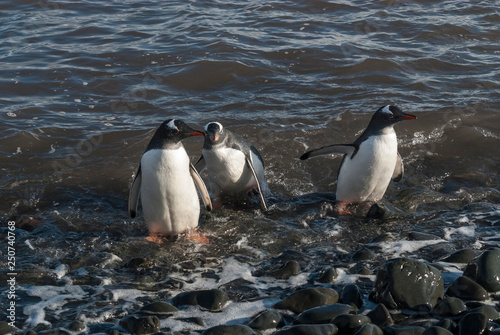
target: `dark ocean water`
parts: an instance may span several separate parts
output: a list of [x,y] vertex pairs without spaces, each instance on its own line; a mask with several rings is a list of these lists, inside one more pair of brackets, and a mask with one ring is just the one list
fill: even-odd
[[[87,327],[104,322],[112,323],[152,299],[171,297],[175,292],[217,286],[238,278],[253,281],[263,291],[275,284],[252,276],[250,271],[278,265],[290,259],[298,260],[304,272],[282,287],[296,287],[306,283],[306,274],[318,266],[338,263],[382,233],[392,233],[397,241],[379,246],[377,259],[364,266],[375,270],[383,259],[404,255],[430,261],[464,247],[479,250],[500,244],[500,13],[496,1],[208,1],[37,1],[0,2],[0,134],[1,168],[0,215],[3,222],[16,221],[16,266],[18,287],[17,326],[23,330],[66,327],[68,320],[81,320]],[[258,208],[226,208],[209,214],[201,213],[200,229],[212,242],[205,247],[182,240],[157,247],[142,240],[148,233],[141,216],[133,221],[127,215],[128,188],[140,158],[154,130],[163,120],[178,117],[198,129],[215,120],[254,143],[266,162],[266,174],[272,194],[270,212],[264,213]],[[382,222],[367,222],[361,217],[338,217],[332,209],[339,158],[321,158],[304,162],[297,159],[306,150],[327,144],[351,142],[364,130],[373,112],[385,104],[394,104],[419,119],[397,125],[399,150],[405,162],[405,177],[400,183],[390,185],[383,203],[390,211]],[[204,316],[207,327],[244,318],[267,306],[263,302],[235,305],[231,313]],[[134,256],[152,260],[161,273],[144,278],[121,269]],[[440,238],[437,243],[408,241],[409,231],[432,233]],[[196,138],[184,142],[193,161],[199,157],[202,143]],[[184,281],[184,288],[167,292],[162,285],[169,276]],[[165,329],[176,330],[204,328],[174,321],[161,323]],[[7,269],[7,228],[2,228],[1,266]],[[341,284],[355,282],[358,277],[345,269]],[[216,271],[220,280],[213,284],[205,272]],[[99,304],[105,294],[109,304]]]

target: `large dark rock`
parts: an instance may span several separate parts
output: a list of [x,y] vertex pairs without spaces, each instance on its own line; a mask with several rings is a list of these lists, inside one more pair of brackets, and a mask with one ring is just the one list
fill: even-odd
[[483,301],[488,298],[488,292],[480,285],[471,279],[465,276],[461,276],[456,279],[448,288],[446,292],[447,296],[455,297],[459,298],[463,300],[470,300]]
[[432,266],[418,261],[407,258],[395,258],[387,261],[379,268],[373,290],[370,295],[370,299],[375,302],[382,303],[390,308],[416,308],[423,305],[430,307],[434,306],[438,300],[444,296],[444,285],[441,272]]
[[344,314],[353,313],[354,311],[353,307],[349,305],[337,303],[334,303],[309,309],[303,312],[297,316],[296,323],[305,324],[315,324],[328,323],[332,320],[339,315]]
[[159,317],[165,317],[171,315],[176,312],[179,311],[176,307],[168,303],[161,301],[157,301],[144,306],[140,309],[140,313],[143,314],[151,315],[155,315]]
[[274,310],[267,310],[260,313],[253,318],[247,325],[253,329],[260,330],[273,329],[279,327],[283,323],[281,315],[278,311]]
[[455,252],[447,256],[440,261],[451,263],[468,263],[472,260],[477,257],[477,255],[473,250],[469,249],[463,249]]
[[362,307],[363,303],[363,295],[360,289],[357,285],[353,284],[347,284],[342,290],[340,294],[340,303],[346,304],[350,304],[357,307],[358,309]]
[[277,279],[288,279],[292,276],[299,274],[301,270],[299,263],[296,261],[289,261],[281,268],[277,270],[273,271],[269,273],[269,276],[273,277]]
[[158,332],[160,329],[160,320],[155,316],[151,316],[141,317],[133,315],[128,315],[123,318],[120,322],[120,326],[131,333],[135,335],[150,334]]
[[458,298],[452,297],[446,297],[439,301],[434,307],[433,311],[435,315],[442,316],[453,316],[458,315],[466,311],[467,309],[463,301]]
[[220,325],[207,329],[201,333],[203,334],[201,335],[256,335],[256,333],[250,327],[243,325]]
[[365,324],[358,329],[353,335],[383,335],[383,333],[382,329],[375,325],[370,323],[366,324]]
[[471,278],[487,290],[487,291],[492,292],[500,291],[500,248],[489,248],[478,257],[469,263],[464,271],[464,275]]
[[469,313],[464,316],[460,321],[458,325],[459,331],[459,335],[478,335],[483,334],[487,324],[487,317],[483,313],[479,313]]
[[373,310],[367,313],[367,316],[370,317],[372,323],[376,325],[381,328],[385,326],[390,326],[394,325],[394,321],[390,313],[384,304],[377,304]]
[[197,305],[208,310],[213,312],[220,311],[229,300],[228,296],[224,291],[216,289],[209,290],[204,290],[187,292],[181,293],[174,297],[172,301],[175,306],[190,305]]
[[285,299],[273,305],[274,308],[281,309],[286,309],[292,311],[296,313],[300,313],[308,309],[313,308],[319,306],[336,303],[338,301],[339,297],[338,293],[334,290],[330,288],[313,288],[309,289],[304,289],[293,293]]
[[351,334],[362,326],[362,325],[370,323],[370,318],[364,315],[354,314],[343,314],[334,318],[331,322],[332,324],[336,325],[339,330],[339,334]]
[[446,329],[441,327],[435,326],[433,326],[428,328],[421,334],[424,335],[453,335],[453,333]]
[[286,327],[274,333],[273,335],[334,335],[338,334],[338,330],[336,326],[332,324],[321,324],[319,325],[295,325],[290,327]]

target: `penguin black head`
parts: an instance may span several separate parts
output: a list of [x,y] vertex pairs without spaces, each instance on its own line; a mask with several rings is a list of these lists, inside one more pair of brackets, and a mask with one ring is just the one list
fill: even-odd
[[396,123],[405,120],[409,120],[416,119],[416,116],[405,113],[399,108],[395,106],[389,105],[381,107],[377,110],[373,116],[367,129],[375,131],[383,129],[387,127],[391,126]]
[[146,150],[155,149],[160,149],[166,146],[176,144],[182,140],[189,137],[194,136],[204,136],[204,132],[196,130],[192,128],[182,121],[174,119],[170,119],[165,121],[159,126],[151,140]]
[[223,139],[224,130],[223,125],[218,122],[210,122],[205,126],[205,130],[206,134],[205,138],[209,140],[211,144],[220,143]]

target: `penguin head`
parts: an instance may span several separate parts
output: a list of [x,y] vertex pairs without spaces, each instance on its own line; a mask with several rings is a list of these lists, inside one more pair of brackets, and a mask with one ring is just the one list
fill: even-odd
[[222,142],[223,138],[224,130],[223,125],[218,122],[209,122],[205,127],[205,131],[206,133],[205,138],[212,144],[218,143]]
[[165,121],[159,126],[149,144],[146,150],[153,149],[159,149],[169,145],[176,144],[186,138],[193,136],[204,136],[204,132],[196,130],[192,128],[182,121],[174,119],[170,119]]
[[387,106],[380,107],[373,116],[371,122],[377,125],[381,128],[387,127],[404,120],[409,120],[416,119],[416,116],[410,114],[404,113],[401,109],[396,106],[386,105]]

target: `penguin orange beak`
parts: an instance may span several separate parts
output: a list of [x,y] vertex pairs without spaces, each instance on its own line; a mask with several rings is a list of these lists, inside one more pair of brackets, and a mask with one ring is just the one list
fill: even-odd
[[210,138],[213,139],[211,140],[215,142],[218,138],[219,136],[219,134],[217,134],[213,136],[210,135]]
[[410,120],[417,119],[417,117],[413,115],[407,114],[406,114],[402,116],[402,118]]
[[194,132],[189,132],[190,135],[195,136],[204,136],[204,133],[199,131],[192,131]]

